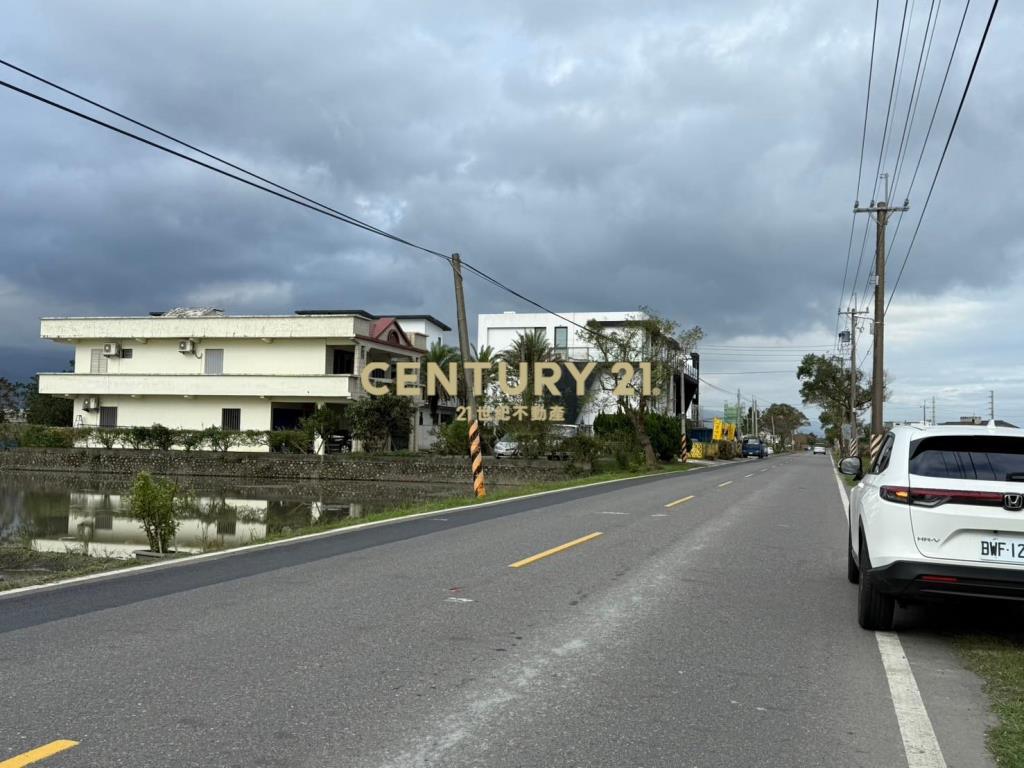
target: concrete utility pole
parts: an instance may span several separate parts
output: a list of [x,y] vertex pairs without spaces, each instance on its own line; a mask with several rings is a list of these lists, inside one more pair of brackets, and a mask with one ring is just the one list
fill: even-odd
[[932,425],[937,425],[936,415],[936,411],[935,398],[933,395],[932,400]]
[[471,360],[461,268],[461,260],[458,253],[453,253],[451,257],[454,279],[459,341],[467,403],[470,450],[474,492],[477,497],[483,497],[487,494],[485,488],[476,400],[467,363]]
[[876,224],[876,246],[875,269],[873,364],[872,385],[872,417],[870,450],[872,459],[876,458],[883,436],[884,353],[885,276],[885,236],[887,224],[893,212],[904,212],[909,210],[909,200],[905,200],[903,206],[895,207],[889,205],[888,173],[882,174],[885,184],[885,200],[873,202],[867,207],[861,207],[855,202],[854,212],[873,214]]
[[858,373],[856,353],[857,320],[867,315],[859,313],[852,307],[848,310],[838,313],[850,316],[850,378],[849,411],[850,437],[848,452],[848,456],[859,456],[859,434],[857,418],[857,403]]
[[994,390],[990,390],[990,412],[989,416],[990,420],[995,420],[994,409]]

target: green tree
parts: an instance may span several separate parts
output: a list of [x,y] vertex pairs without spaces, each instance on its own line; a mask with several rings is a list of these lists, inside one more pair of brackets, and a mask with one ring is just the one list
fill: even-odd
[[73,401],[68,399],[39,392],[38,376],[33,376],[25,389],[26,419],[28,423],[49,426],[72,426]]
[[131,515],[142,524],[151,552],[167,553],[180,524],[177,518],[176,498],[178,490],[175,484],[167,480],[152,477],[148,472],[142,472],[136,477],[129,499]]
[[[817,405],[821,410],[820,421],[828,439],[834,442],[839,436],[840,426],[848,421],[850,397],[850,377],[848,372],[837,359],[824,355],[809,354],[803,358],[796,375],[801,384],[800,393],[804,404]],[[858,370],[857,374],[856,409],[861,412],[871,401],[871,386],[864,373]],[[883,399],[888,399],[888,392],[883,389]]]
[[20,386],[4,378],[0,378],[0,423],[10,420],[22,409],[22,399]]
[[809,421],[803,412],[791,405],[783,403],[773,403],[760,414],[760,422],[763,427],[774,430],[775,434],[781,439],[783,447],[792,448],[795,434],[801,428],[809,425]]
[[354,438],[362,441],[364,449],[368,452],[381,452],[388,449],[393,437],[405,436],[409,433],[415,408],[411,398],[398,396],[393,394],[377,395],[358,400],[348,406],[348,416]]
[[[647,430],[646,415],[659,410],[667,395],[673,375],[684,367],[692,350],[703,336],[703,332],[699,326],[684,330],[674,321],[658,315],[648,308],[642,306],[635,319],[624,324],[622,330],[610,331],[592,319],[580,335],[586,345],[595,349],[599,362],[599,380],[607,396],[614,398],[620,412],[626,414],[632,420],[648,466],[657,466],[657,455]],[[615,383],[611,368],[612,364],[620,361],[634,363],[649,362],[651,366],[651,394],[642,394],[639,371],[633,381],[634,394],[626,396],[615,394]]]
[[314,445],[314,452],[331,437],[349,427],[346,410],[325,404],[316,409],[312,414],[301,419],[299,423],[299,430],[304,434],[307,444]]
[[[438,339],[431,343],[427,354],[421,361],[421,384],[426,392],[426,366],[432,363],[440,367],[443,371],[447,372],[449,364],[459,362],[460,358],[459,352],[455,348],[445,344]],[[426,395],[432,422],[436,424],[441,393],[438,389],[433,395]]]

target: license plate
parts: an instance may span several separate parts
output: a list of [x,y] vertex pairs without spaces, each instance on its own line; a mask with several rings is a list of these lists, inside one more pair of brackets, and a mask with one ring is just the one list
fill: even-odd
[[1024,564],[1024,539],[1010,539],[1001,538],[997,539],[985,539],[980,542],[980,560]]

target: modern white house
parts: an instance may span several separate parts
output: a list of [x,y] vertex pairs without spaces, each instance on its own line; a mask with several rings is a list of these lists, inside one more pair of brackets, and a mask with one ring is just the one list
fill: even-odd
[[[519,335],[532,331],[543,331],[552,348],[556,359],[574,362],[583,362],[600,359],[598,351],[588,345],[579,328],[593,319],[609,333],[625,329],[629,323],[642,319],[645,315],[641,312],[609,311],[545,313],[522,313],[508,311],[498,314],[479,314],[477,324],[477,349],[490,345],[498,353],[508,349]],[[697,406],[699,387],[699,355],[693,355],[693,360],[672,376],[669,392],[664,392],[660,411],[670,415],[681,417]],[[614,413],[617,408],[616,402],[595,383],[587,402],[580,409],[567,408],[567,418],[582,426],[591,426],[599,413]]]
[[[40,374],[40,392],[74,399],[73,421],[76,426],[119,427],[162,425],[176,429],[201,429],[215,425],[230,430],[271,430],[295,428],[300,420],[321,405],[341,406],[367,396],[360,383],[360,371],[369,362],[419,361],[432,338],[442,338],[451,328],[429,315],[380,316],[361,310],[299,310],[294,315],[233,316],[216,309],[181,308],[139,317],[48,317],[41,319],[41,336],[74,347],[74,372]],[[413,429],[408,448],[424,448],[430,431]]]

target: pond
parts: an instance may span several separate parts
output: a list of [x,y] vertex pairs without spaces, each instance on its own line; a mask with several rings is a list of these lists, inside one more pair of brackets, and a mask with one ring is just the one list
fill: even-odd
[[[176,538],[178,551],[195,553],[255,543],[271,536],[389,510],[409,503],[466,495],[466,487],[451,484],[351,482],[328,484],[239,484],[207,478],[203,484],[185,488],[194,502],[190,515],[182,519]],[[133,558],[137,551],[149,548],[141,525],[129,515],[127,495],[131,482],[115,476],[88,476],[60,473],[4,473],[0,477],[0,543],[17,541],[42,552],[76,552],[100,557]]]

